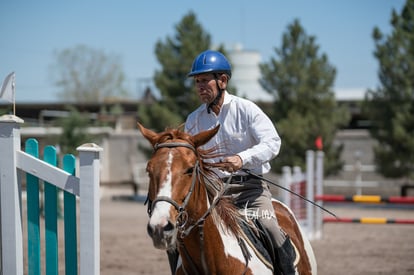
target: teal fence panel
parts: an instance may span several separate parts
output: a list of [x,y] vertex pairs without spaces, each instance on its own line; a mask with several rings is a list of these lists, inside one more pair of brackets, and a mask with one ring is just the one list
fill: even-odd
[[[64,223],[65,245],[65,269],[67,275],[78,275],[77,244],[77,225],[76,200],[76,196],[68,192],[64,191]],[[63,158],[63,170],[75,176],[76,159],[73,155],[65,155]]]
[[[28,257],[28,275],[41,275],[41,254],[40,231],[40,214],[39,191],[39,179],[31,174],[26,173],[26,178],[27,208],[27,223],[28,249],[27,253]],[[39,157],[38,141],[34,139],[28,139],[25,143],[25,152],[37,158]]]
[[[59,203],[59,192],[63,192],[63,210],[65,274],[70,275],[78,275],[79,271],[77,228],[77,196],[80,192],[76,192],[76,195],[61,189],[53,184],[46,181],[40,181],[38,177],[26,172],[27,212],[27,239],[28,275],[40,275],[45,270],[46,275],[54,274],[59,274],[59,265],[58,220],[62,215],[62,210]],[[51,146],[45,146],[43,153],[43,160],[47,163],[53,166],[57,166],[58,162],[57,153],[55,147]],[[62,170],[74,176],[76,167],[76,158],[72,155],[65,155],[62,160]],[[36,158],[39,158],[39,147],[38,142],[34,139],[28,139],[25,144],[25,149],[26,153]],[[42,242],[40,226],[40,220],[43,213],[44,219],[44,240],[45,250],[44,267],[42,264],[42,257],[41,248]],[[97,263],[93,263],[93,268],[89,268],[90,263],[86,263],[84,270],[89,271],[94,269]],[[99,264],[97,269],[92,273],[99,274]],[[31,171],[27,168],[22,171]]]
[[[54,275],[58,274],[58,230],[57,221],[58,213],[57,209],[58,205],[58,195],[56,186],[50,183],[46,182],[44,184],[44,191],[45,221],[45,237],[46,269],[46,275]],[[57,164],[57,160],[56,151],[55,147],[51,146],[46,146],[44,149],[44,161],[54,166],[58,165]]]

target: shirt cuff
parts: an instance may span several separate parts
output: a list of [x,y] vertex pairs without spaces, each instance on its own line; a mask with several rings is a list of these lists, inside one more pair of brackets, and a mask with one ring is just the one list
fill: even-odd
[[246,168],[246,166],[249,162],[250,158],[248,154],[243,152],[239,152],[241,153],[236,154],[240,157],[242,161],[242,168]]

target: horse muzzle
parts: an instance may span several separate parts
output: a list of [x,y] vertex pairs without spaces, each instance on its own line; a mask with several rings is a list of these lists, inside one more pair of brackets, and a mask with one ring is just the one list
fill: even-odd
[[158,249],[166,250],[170,248],[175,247],[177,232],[176,226],[171,222],[169,220],[166,225],[162,225],[158,224],[154,225],[150,223],[148,223],[147,228],[148,235],[152,238],[154,247]]

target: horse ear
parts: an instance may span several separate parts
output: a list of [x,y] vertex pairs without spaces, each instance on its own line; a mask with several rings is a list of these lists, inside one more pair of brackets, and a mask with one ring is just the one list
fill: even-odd
[[192,137],[192,139],[196,148],[203,145],[209,141],[218,131],[220,127],[220,125],[219,125],[214,128],[213,129],[204,131],[197,134]]
[[155,132],[151,130],[146,128],[141,124],[138,122],[137,124],[138,128],[142,134],[151,144],[154,147],[157,142],[158,138],[158,134]]

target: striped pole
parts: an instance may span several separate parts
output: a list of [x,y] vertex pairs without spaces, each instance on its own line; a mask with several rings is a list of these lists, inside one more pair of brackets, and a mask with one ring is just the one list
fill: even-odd
[[414,219],[394,219],[384,218],[372,217],[352,218],[339,218],[337,219],[333,217],[326,217],[322,219],[324,223],[351,223],[372,224],[414,224]]
[[328,195],[316,195],[315,198],[316,201],[333,202],[344,202],[367,203],[384,203],[407,204],[414,204],[414,196],[404,197],[395,196],[385,197],[374,195],[356,195],[352,196],[336,195],[332,195],[326,194]]

